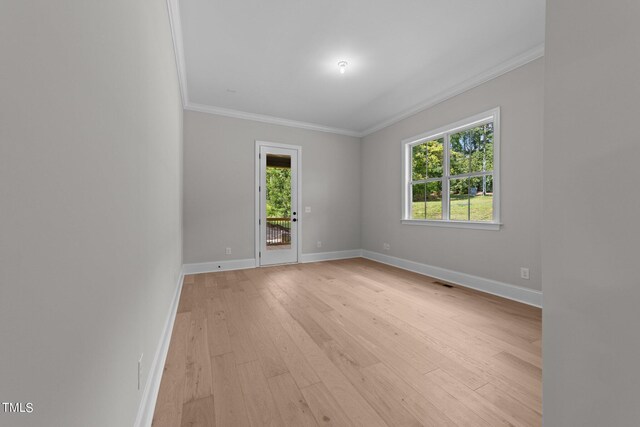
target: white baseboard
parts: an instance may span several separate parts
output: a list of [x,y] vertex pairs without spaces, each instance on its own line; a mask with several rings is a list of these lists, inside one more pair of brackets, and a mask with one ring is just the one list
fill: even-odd
[[161,338],[152,362],[143,391],[134,427],[150,427],[152,423],[154,411],[166,360],[181,292],[184,275],[182,270],[179,275],[178,281],[175,292],[164,327]]
[[229,260],[213,262],[198,263],[188,264],[184,264],[183,268],[183,272],[185,275],[192,274],[207,273],[219,271],[225,271],[243,269],[252,268],[256,267],[256,259],[240,259],[238,260]]
[[484,278],[429,265],[411,261],[371,251],[363,250],[362,257],[379,262],[390,265],[452,283],[502,297],[520,302],[537,307],[542,307],[542,292],[513,285]]
[[[210,262],[200,263],[184,264],[183,271],[185,275],[205,273],[220,271],[225,271],[252,268],[257,266],[256,259],[239,259],[237,260],[230,260]],[[352,258],[361,256],[362,250],[351,250],[328,252],[306,254],[302,254],[299,262],[303,263]]]
[[329,252],[302,254],[300,261],[302,263],[306,263],[323,261],[344,259],[360,257],[362,256],[362,250],[358,249],[354,250],[349,250]]
[[[448,282],[538,307],[542,307],[542,292],[510,284],[438,267],[407,260],[371,251],[357,249],[353,250],[301,254],[300,263],[305,263],[361,257],[415,272]],[[252,268],[257,266],[255,258],[191,264],[184,264],[183,269],[184,274],[193,274]]]

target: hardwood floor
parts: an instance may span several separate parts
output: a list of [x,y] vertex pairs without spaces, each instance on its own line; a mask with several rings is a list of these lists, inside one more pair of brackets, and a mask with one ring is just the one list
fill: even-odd
[[430,278],[359,258],[347,260],[222,272],[186,276],[153,420],[153,426],[315,426],[319,425],[390,426],[541,426],[541,310],[511,301],[459,287],[448,288]]

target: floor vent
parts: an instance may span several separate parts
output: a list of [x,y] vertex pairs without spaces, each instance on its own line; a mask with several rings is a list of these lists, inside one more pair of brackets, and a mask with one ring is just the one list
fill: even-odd
[[432,282],[435,284],[449,288],[453,288],[453,285],[452,285],[445,283],[437,281]]

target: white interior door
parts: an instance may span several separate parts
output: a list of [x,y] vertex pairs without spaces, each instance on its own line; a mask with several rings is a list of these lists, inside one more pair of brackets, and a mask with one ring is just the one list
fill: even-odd
[[298,233],[299,229],[298,214],[298,150],[293,148],[286,148],[261,145],[259,149],[259,219],[260,240],[258,257],[260,265],[266,265],[290,263],[298,263]]

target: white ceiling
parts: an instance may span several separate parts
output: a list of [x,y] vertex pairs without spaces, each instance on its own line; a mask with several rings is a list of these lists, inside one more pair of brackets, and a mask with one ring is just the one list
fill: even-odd
[[[363,135],[543,55],[545,0],[256,0],[179,0],[179,17],[174,6],[172,20],[179,55],[187,108],[335,131],[348,134]],[[349,63],[345,75],[339,74],[337,63],[343,59]]]

